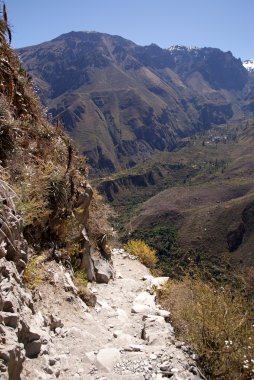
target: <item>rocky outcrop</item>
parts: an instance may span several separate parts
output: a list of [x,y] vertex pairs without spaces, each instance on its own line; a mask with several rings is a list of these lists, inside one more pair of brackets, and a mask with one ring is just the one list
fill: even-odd
[[228,247],[230,252],[235,251],[241,244],[244,236],[245,230],[245,228],[244,223],[240,223],[236,228],[228,232],[227,237],[227,241]]
[[6,379],[19,380],[23,363],[26,357],[35,357],[39,354],[43,340],[43,335],[46,334],[44,320],[42,315],[36,314],[34,310],[31,292],[24,288],[21,277],[21,273],[26,265],[28,250],[28,246],[22,235],[22,221],[20,217],[16,215],[13,199],[15,194],[4,181],[0,181],[0,194],[1,198],[0,209],[0,248],[1,257],[0,262],[0,329],[1,333],[0,340],[0,378]]
[[[61,279],[62,275],[56,263],[52,262],[48,267],[52,277],[55,281],[52,285],[45,282],[40,287],[41,298],[35,304],[36,308],[41,310],[47,315],[52,308],[63,325],[55,325],[50,334],[51,339],[49,347],[44,355],[40,355],[32,361],[25,361],[22,380],[32,380],[36,379],[49,380],[57,378],[63,380],[75,378],[95,380],[99,379],[118,380],[122,379],[145,380],[160,379],[169,377],[175,380],[201,380],[195,361],[195,354],[187,344],[176,339],[173,327],[170,322],[170,313],[156,303],[154,288],[160,286],[168,280],[163,277],[157,279],[150,275],[147,268],[138,262],[136,258],[128,254],[121,248],[112,250],[112,257],[116,273],[113,280],[108,283],[92,284],[88,285],[90,292],[96,295],[97,300],[94,308],[84,308],[77,299],[69,293],[64,291]],[[134,308],[138,308],[137,312],[133,312]]]
[[236,250],[242,243],[244,238],[248,239],[248,237],[252,234],[254,226],[254,203],[252,202],[248,204],[247,204],[243,210],[241,216],[242,221],[235,227],[230,229],[230,230],[227,235],[227,242],[229,251],[232,252]]
[[155,185],[157,176],[162,176],[158,169],[155,174],[151,169],[145,173],[139,174],[130,174],[126,176],[121,176],[115,179],[106,180],[99,183],[98,190],[102,193],[104,193],[107,198],[110,202],[114,200],[116,194],[126,188],[130,189],[131,188],[144,188]]
[[81,267],[85,269],[85,271],[87,274],[88,281],[92,282],[93,281],[100,283],[108,283],[111,278],[112,280],[114,272],[113,271],[113,267],[110,265],[109,260],[103,258],[99,252],[98,251],[94,251],[92,247],[87,243],[87,247],[85,252],[84,252],[82,260]]

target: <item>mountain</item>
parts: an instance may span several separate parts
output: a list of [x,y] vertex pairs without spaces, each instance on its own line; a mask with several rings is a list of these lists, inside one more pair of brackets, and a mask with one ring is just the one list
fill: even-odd
[[224,52],[214,48],[188,48],[179,46],[163,49],[154,44],[143,47],[121,37],[93,32],[70,32],[48,42],[17,50],[25,67],[32,76],[41,98],[54,120],[59,117],[65,128],[78,145],[81,152],[86,155],[94,173],[106,174],[132,167],[150,157],[157,152],[170,151],[176,147],[180,140],[197,132],[225,122],[233,118],[238,118],[252,111],[251,103],[253,99],[248,88],[249,76],[241,61],[228,52]]
[[123,239],[142,239],[158,251],[160,259],[159,266],[164,273],[172,277],[190,272],[197,269],[220,282],[231,281],[235,273],[254,264],[252,249],[254,242],[253,215],[254,196],[253,139],[254,118],[214,127],[210,130],[197,134],[185,140],[181,147],[171,152],[161,152],[134,168],[122,171],[99,181],[98,188],[110,201],[118,213],[117,226]]
[[249,71],[251,72],[254,71],[254,59],[249,59],[251,60],[246,60],[243,62],[243,66]]

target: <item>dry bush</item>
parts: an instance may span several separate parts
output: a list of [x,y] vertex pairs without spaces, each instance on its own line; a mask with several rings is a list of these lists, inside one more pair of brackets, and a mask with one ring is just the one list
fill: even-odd
[[87,228],[89,236],[92,240],[96,242],[100,246],[103,238],[106,237],[106,238],[112,234],[112,227],[110,223],[110,218],[114,218],[114,213],[108,204],[104,203],[102,196],[95,191],[94,190],[93,196],[90,207],[89,215],[89,219],[87,224]]
[[88,282],[86,273],[83,270],[79,269],[74,272],[74,282],[78,290],[78,294],[81,299],[85,302],[87,306],[91,306],[94,307],[96,303],[96,296],[92,293],[90,289],[87,288],[87,286]]
[[43,281],[44,277],[43,271],[41,267],[41,263],[45,260],[45,256],[43,255],[38,256],[34,255],[30,257],[30,258],[23,273],[23,279],[27,287],[31,289],[37,288],[41,283]]
[[186,278],[181,281],[169,281],[166,287],[159,293],[160,303],[171,312],[173,324],[179,337],[187,341],[196,351],[199,356],[199,361],[206,375],[210,379],[217,379],[226,380],[239,379],[243,380],[252,379],[254,372],[254,338],[253,317],[251,314],[251,308],[241,294],[232,293],[229,289],[217,288],[198,279],[194,280],[189,278]]
[[132,255],[137,256],[140,262],[149,268],[154,268],[157,262],[156,251],[148,246],[144,241],[140,240],[130,240],[125,246],[126,251]]

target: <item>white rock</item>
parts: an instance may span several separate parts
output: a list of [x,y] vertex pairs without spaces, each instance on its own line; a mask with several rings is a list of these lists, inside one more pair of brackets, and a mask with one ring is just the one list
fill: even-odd
[[147,313],[151,312],[151,308],[149,306],[141,304],[134,304],[132,307],[131,312],[136,314],[143,313]]
[[64,274],[64,289],[67,291],[71,291],[76,294],[77,293],[77,289],[72,280],[70,273],[66,272]]
[[55,284],[58,283],[59,279],[59,274],[58,273],[54,273],[53,275],[53,279]]
[[147,314],[149,315],[144,315],[142,319],[150,323],[151,322],[157,322],[163,325],[165,324],[165,320],[164,317],[163,317],[159,315],[151,315]]
[[170,316],[170,312],[165,310],[164,310],[160,309],[162,310],[157,310],[156,313],[157,315],[165,318],[169,318]]
[[169,279],[169,277],[154,277],[151,281],[151,286],[153,286],[157,288],[161,288],[162,286],[166,284]]
[[156,380],[160,380],[165,379],[162,374],[157,374],[155,378]]
[[84,357],[85,361],[86,361],[90,363],[93,363],[95,360],[96,356],[94,352],[92,351],[93,352],[89,352],[85,353],[85,359]]
[[143,276],[141,279],[141,280],[146,281],[147,281],[151,282],[154,277],[150,275],[145,275],[147,276]]
[[112,309],[109,305],[105,300],[97,300],[97,304],[103,309],[110,310]]
[[102,370],[107,372],[111,372],[113,369],[116,363],[120,361],[120,356],[121,358],[120,352],[118,349],[114,348],[104,348],[106,349],[101,349],[98,353],[96,357],[95,364],[98,368]]
[[149,306],[150,308],[154,308],[155,310],[155,296],[150,294],[147,292],[141,292],[134,300],[134,304],[141,304]]
[[122,309],[117,309],[116,312],[118,320],[122,322],[123,323],[128,322],[129,318],[128,314]]
[[114,331],[113,332],[113,336],[116,338],[123,334],[123,331],[121,330],[116,330]]
[[[132,344],[128,346],[129,347],[124,348],[124,351],[136,352],[140,352],[143,351],[143,347],[142,345]],[[148,361],[147,363],[149,364]]]

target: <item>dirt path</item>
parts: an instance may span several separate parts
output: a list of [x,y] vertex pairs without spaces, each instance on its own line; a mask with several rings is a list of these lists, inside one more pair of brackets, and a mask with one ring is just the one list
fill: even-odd
[[95,308],[88,310],[84,304],[61,286],[63,271],[56,274],[54,266],[49,271],[55,286],[49,285],[42,286],[38,305],[44,314],[53,314],[56,318],[56,326],[45,339],[44,349],[38,358],[27,360],[23,373],[23,380],[38,379],[95,379],[99,380],[136,379],[161,379],[166,376],[174,380],[189,379],[201,379],[196,375],[198,372],[192,359],[193,355],[190,349],[182,343],[175,340],[173,329],[168,320],[168,313],[160,309],[155,303],[155,296],[150,292],[152,278],[147,269],[136,260],[131,259],[123,250],[113,249],[113,256],[114,266],[116,274],[115,279],[108,284],[91,284],[91,290],[97,295],[97,303]]

